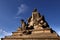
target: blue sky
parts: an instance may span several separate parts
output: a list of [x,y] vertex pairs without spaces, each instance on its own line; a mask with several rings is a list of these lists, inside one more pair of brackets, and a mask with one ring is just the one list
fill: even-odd
[[17,29],[21,24],[20,25],[20,20],[23,19],[26,21],[28,17],[30,17],[34,8],[37,8],[38,10],[41,14],[42,15],[44,15],[46,20],[52,29],[55,30],[59,35],[60,33],[60,17],[59,19],[60,15],[60,0],[0,0],[0,38],[3,37],[7,35],[11,35],[11,32],[13,32],[17,30]]

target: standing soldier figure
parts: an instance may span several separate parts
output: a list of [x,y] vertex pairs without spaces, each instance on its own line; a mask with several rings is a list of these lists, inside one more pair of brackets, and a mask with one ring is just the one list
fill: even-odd
[[23,19],[21,20],[22,32],[25,33],[26,31],[26,24]]

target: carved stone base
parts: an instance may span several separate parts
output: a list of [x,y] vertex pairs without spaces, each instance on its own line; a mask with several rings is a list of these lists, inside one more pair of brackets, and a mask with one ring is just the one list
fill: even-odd
[[[18,38],[14,38],[10,39],[4,39],[5,40],[60,40],[57,38],[20,38],[22,39]],[[2,39],[2,40],[3,40],[3,39]]]

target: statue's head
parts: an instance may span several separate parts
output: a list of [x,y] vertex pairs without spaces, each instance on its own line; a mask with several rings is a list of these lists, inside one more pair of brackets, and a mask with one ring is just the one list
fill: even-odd
[[23,21],[25,20],[21,19],[21,23],[25,22]]
[[33,12],[36,12],[37,10],[38,9],[34,8]]

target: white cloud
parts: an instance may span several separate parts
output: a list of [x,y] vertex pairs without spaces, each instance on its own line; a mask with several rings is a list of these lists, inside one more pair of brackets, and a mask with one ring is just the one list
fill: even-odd
[[23,18],[21,17],[15,17],[18,18]]
[[24,13],[28,10],[28,6],[25,4],[21,4],[18,8],[17,16],[18,15],[22,14],[20,13]]
[[58,33],[59,37],[60,35],[60,30]]
[[0,38],[4,37],[5,36],[12,35],[12,33],[8,32],[4,31],[6,30],[0,29]]

